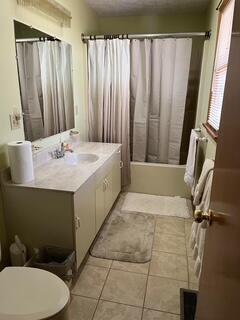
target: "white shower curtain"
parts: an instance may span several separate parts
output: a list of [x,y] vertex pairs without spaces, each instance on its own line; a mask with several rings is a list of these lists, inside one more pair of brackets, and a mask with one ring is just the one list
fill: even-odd
[[115,39],[111,40],[93,40],[88,42],[88,59],[89,81],[89,141],[118,143],[122,143],[122,159],[123,163],[122,176],[122,184],[126,185],[130,183],[130,148],[129,144],[130,104],[130,44],[129,40],[124,40]]
[[43,107],[44,129],[44,136],[53,135],[74,127],[74,110],[72,90],[72,81],[71,62],[71,49],[69,45],[63,42],[57,41],[45,41],[41,42],[37,42],[39,53],[41,74],[43,97]]
[[24,128],[26,136],[29,140],[33,141],[43,137],[44,136],[43,127],[43,110],[42,93],[41,76],[37,43],[17,43],[16,45],[18,61],[18,66],[20,85],[22,108],[24,116]]
[[192,39],[155,39],[153,40],[133,40],[131,43],[131,118],[133,124],[132,135],[132,156],[134,161],[145,161],[175,164],[179,164],[182,132],[186,99],[189,73],[191,56],[192,43]]

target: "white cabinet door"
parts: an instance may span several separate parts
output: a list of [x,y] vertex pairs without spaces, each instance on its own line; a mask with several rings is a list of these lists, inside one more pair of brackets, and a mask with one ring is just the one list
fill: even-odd
[[112,169],[112,201],[114,202],[116,199],[121,190],[121,167],[120,169],[121,161],[121,152],[119,148],[119,151],[114,154],[113,164]]
[[105,178],[98,186],[96,190],[96,233],[97,233],[101,226],[105,218],[105,193],[106,187]]
[[106,217],[110,210],[113,204],[113,191],[112,174],[112,169],[106,177],[105,180],[106,184],[105,197],[105,217]]
[[107,170],[104,177],[98,185],[96,189],[95,195],[96,205],[96,233],[98,232],[108,214],[112,207],[118,195],[121,190],[121,170],[120,165],[121,159],[121,155],[120,151],[114,154],[111,163],[108,168],[108,172]]
[[79,267],[85,256],[95,237],[96,232],[95,211],[95,183],[94,179],[89,179],[74,195],[74,208],[75,230],[75,242],[76,252],[77,268]]

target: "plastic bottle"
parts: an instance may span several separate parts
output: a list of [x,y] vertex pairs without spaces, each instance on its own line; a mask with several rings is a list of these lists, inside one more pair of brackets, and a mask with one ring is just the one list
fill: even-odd
[[26,262],[26,247],[21,241],[17,235],[15,235],[15,242],[11,244],[10,249],[11,265],[14,266],[24,266],[24,265]]

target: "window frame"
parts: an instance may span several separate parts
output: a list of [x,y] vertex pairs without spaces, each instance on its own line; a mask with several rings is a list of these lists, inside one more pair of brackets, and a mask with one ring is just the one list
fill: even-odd
[[215,74],[215,69],[216,57],[219,44],[219,36],[221,21],[223,12],[226,7],[230,1],[235,1],[233,0],[223,0],[223,1],[220,7],[216,9],[219,11],[218,21],[217,34],[217,38],[215,52],[214,62],[213,71],[212,75],[210,92],[209,99],[207,116],[207,120],[203,125],[211,137],[217,142],[218,137],[219,129],[217,130],[214,128],[212,126],[209,122],[210,111],[212,95],[213,82]]

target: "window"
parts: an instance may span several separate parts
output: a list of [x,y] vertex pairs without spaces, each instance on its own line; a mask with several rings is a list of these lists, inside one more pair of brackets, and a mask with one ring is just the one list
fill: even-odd
[[224,2],[220,9],[220,21],[218,38],[214,69],[213,76],[208,115],[207,126],[210,131],[216,139],[218,133],[220,122],[223,101],[225,84],[227,72],[228,63],[230,47],[232,30],[233,15],[234,9],[235,0],[232,0]]

